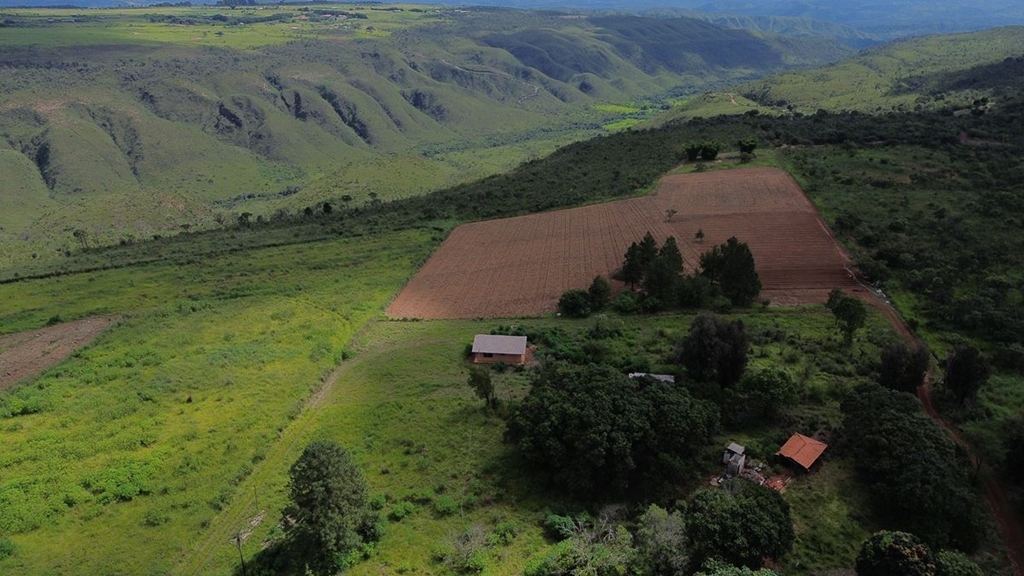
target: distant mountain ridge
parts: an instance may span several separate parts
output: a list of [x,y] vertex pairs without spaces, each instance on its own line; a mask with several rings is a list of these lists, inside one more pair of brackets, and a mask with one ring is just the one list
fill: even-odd
[[[591,17],[500,9],[416,11],[417,23],[374,37],[385,16],[372,13],[349,28],[329,28],[319,37],[243,49],[196,45],[204,34],[261,38],[255,25],[298,28],[319,17],[337,23],[336,18],[286,7],[267,11],[185,9],[149,14],[143,9],[52,18],[44,16],[2,16],[11,37],[45,44],[4,46],[0,54],[0,170],[7,177],[3,201],[19,209],[0,213],[0,251],[7,257],[119,242],[215,225],[222,218],[269,218],[328,200],[357,204],[418,194],[516,165],[537,140],[601,134],[597,104],[634,100],[762,76],[771,72],[832,61],[851,51],[834,41],[755,34],[687,18]],[[144,36],[177,33],[182,41],[169,43],[146,41]]]

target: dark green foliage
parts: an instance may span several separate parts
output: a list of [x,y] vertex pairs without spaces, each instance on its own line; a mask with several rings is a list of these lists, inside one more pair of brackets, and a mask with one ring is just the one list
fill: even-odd
[[678,245],[674,236],[669,236],[658,252],[657,260],[663,262],[668,270],[677,276],[683,272],[684,260],[680,252]]
[[537,376],[529,393],[509,416],[507,434],[525,459],[547,475],[554,484],[581,498],[598,498],[621,495],[631,490],[655,491],[664,483],[676,483],[692,464],[702,445],[717,430],[718,410],[709,403],[691,398],[684,389],[656,381],[630,379],[620,371],[604,365],[577,366],[552,362]]
[[568,290],[560,297],[558,305],[558,310],[567,316],[575,318],[585,318],[591,314],[591,299],[590,295],[586,290]]
[[710,142],[702,144],[700,152],[700,159],[706,161],[712,161],[716,159],[721,149],[721,145],[713,142]]
[[1019,414],[1014,418],[1009,419],[1006,424],[1005,439],[1004,443],[1007,449],[1005,464],[1005,469],[1008,476],[1017,483],[1024,484],[1024,414]]
[[987,361],[978,349],[971,346],[957,345],[948,354],[943,364],[945,374],[943,385],[953,393],[958,402],[962,404],[975,398],[979,389],[989,378],[991,371]]
[[684,150],[686,159],[691,162],[697,161],[700,157],[702,149],[702,145],[698,143],[691,143],[686,146]]
[[935,576],[985,576],[980,567],[963,553],[949,550],[941,550],[935,554]]
[[588,290],[590,301],[590,307],[592,311],[597,312],[604,310],[610,302],[612,291],[610,283],[604,276],[598,275],[593,280]]
[[730,237],[725,244],[714,247],[700,256],[701,274],[709,279],[736,306],[749,306],[761,291],[761,284],[748,244],[738,241],[736,237]]
[[923,341],[918,341],[912,350],[903,340],[896,340],[881,350],[881,355],[879,383],[891,389],[914,394],[919,386],[923,383],[929,363],[930,353]]
[[654,262],[658,256],[659,250],[657,243],[650,231],[648,231],[638,245],[638,251],[637,255],[639,262],[641,268],[646,272]]
[[776,572],[763,568],[757,570],[753,570],[744,566],[734,566],[716,561],[709,561],[694,576],[779,576]]
[[856,561],[856,576],[934,576],[936,568],[935,559],[928,545],[910,533],[894,531],[881,531],[874,534],[864,542]]
[[683,515],[678,511],[667,511],[653,504],[637,519],[637,526],[634,539],[636,551],[634,563],[634,570],[637,574],[673,576],[679,574],[683,574],[689,562],[689,556],[687,552],[686,531]]
[[709,559],[717,559],[733,564],[756,568],[761,566],[764,557],[781,558],[792,548],[794,535],[789,506],[780,494],[768,488],[738,478],[729,482],[725,489],[707,487],[696,490],[685,510],[687,534],[693,560],[699,564]]
[[890,526],[919,535],[924,541],[937,548],[952,546],[968,550],[978,545],[980,505],[971,490],[971,465],[967,456],[942,427],[923,413],[917,400],[909,395],[873,385],[862,385],[842,402],[844,439],[858,470],[869,489],[874,507]]
[[746,138],[738,141],[737,145],[741,153],[750,154],[756,150],[758,143],[757,139],[753,138]]
[[794,403],[799,397],[801,388],[786,371],[775,367],[765,367],[755,372],[746,374],[740,381],[736,389],[737,406],[745,406],[762,420],[771,420],[777,416],[781,408]]
[[643,280],[645,268],[641,258],[641,251],[638,243],[633,242],[627,250],[621,270],[621,276],[623,281],[631,286],[637,285]]
[[296,521],[290,537],[302,557],[317,573],[330,574],[343,567],[348,560],[346,556],[361,549],[366,542],[376,540],[378,536],[378,514],[370,507],[366,483],[361,472],[344,449],[331,441],[315,441],[308,446],[289,470],[289,496],[292,503],[285,513]]
[[497,403],[494,390],[494,386],[489,369],[481,366],[471,366],[467,383],[474,391],[477,396],[484,401],[488,407],[495,407]]
[[700,313],[691,324],[688,334],[676,345],[676,358],[684,367],[689,377],[700,382],[715,382],[724,387],[730,386],[738,381],[744,372],[747,362],[748,340],[742,320],[729,322],[712,313]]
[[867,316],[867,311],[863,302],[856,298],[848,296],[840,289],[835,288],[830,293],[825,306],[834,315],[837,325],[844,336],[844,340],[847,345],[851,344],[856,331],[864,326]]
[[17,549],[13,542],[6,538],[0,538],[0,561],[14,555]]

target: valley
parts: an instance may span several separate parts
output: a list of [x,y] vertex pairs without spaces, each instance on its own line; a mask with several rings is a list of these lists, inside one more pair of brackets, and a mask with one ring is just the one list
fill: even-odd
[[[856,31],[792,37],[670,16],[372,4],[171,7],[0,10],[0,574],[636,574],[693,576],[870,574],[871,555],[892,542],[912,543],[914,570],[935,576],[1020,576],[1019,537],[1024,507],[1024,240],[1021,236],[1024,135],[1023,36],[1016,27],[898,41],[844,58],[864,36]],[[364,486],[346,493],[375,524],[330,555],[308,545],[313,523],[296,498],[296,462],[324,442],[340,445]],[[479,366],[470,361],[476,335],[526,337],[528,364]],[[777,455],[795,433],[828,445],[808,471]],[[736,446],[779,491],[729,476],[721,450]],[[747,300],[725,285],[747,263],[758,288]],[[622,281],[631,252],[646,254],[633,281]],[[567,294],[586,302],[568,314]]]

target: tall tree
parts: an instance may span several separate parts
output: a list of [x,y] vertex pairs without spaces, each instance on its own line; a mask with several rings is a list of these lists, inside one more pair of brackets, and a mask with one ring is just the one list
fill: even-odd
[[590,306],[593,312],[597,312],[602,310],[607,307],[611,299],[612,290],[609,282],[603,275],[598,275],[593,280],[588,290],[590,298]]
[[943,382],[946,388],[952,392],[960,404],[964,404],[968,400],[973,400],[981,386],[986,382],[990,376],[991,370],[987,361],[978,349],[971,346],[957,345],[948,354],[944,362],[945,377]]
[[748,374],[741,379],[738,390],[746,405],[764,419],[771,419],[777,416],[781,408],[794,402],[799,397],[800,387],[787,372],[775,367],[765,367],[752,374]]
[[839,288],[834,288],[830,293],[825,307],[831,311],[847,345],[851,344],[856,331],[864,326],[867,316],[867,311],[862,301],[847,295]]
[[357,550],[366,542],[377,538],[377,515],[369,505],[367,486],[363,475],[343,448],[331,441],[316,441],[308,445],[289,471],[289,494],[292,502],[285,514],[295,520],[293,540],[303,549],[301,553],[319,574],[332,574],[345,565],[344,556]]
[[669,270],[677,275],[683,273],[684,260],[680,251],[678,245],[674,236],[669,236],[658,252],[658,259],[664,262]]
[[880,357],[879,381],[882,385],[892,389],[913,394],[923,382],[928,367],[930,354],[926,345],[922,341],[918,341],[912,350],[902,339],[893,342],[881,350]]
[[676,357],[682,364],[691,378],[701,382],[716,382],[722,386],[729,386],[736,383],[742,375],[747,364],[748,340],[743,323],[739,320],[728,322],[719,316],[709,313],[701,313],[694,319],[687,334],[676,346]]
[[638,285],[643,279],[645,268],[641,256],[641,250],[638,243],[633,242],[627,250],[624,257],[624,263],[621,272],[622,280],[631,286]]
[[739,241],[736,237],[730,237],[727,242],[704,253],[700,256],[701,274],[711,280],[735,306],[748,306],[760,292],[762,286],[757,273],[753,256],[747,244]]
[[486,405],[493,408],[497,404],[494,385],[492,381],[490,370],[485,367],[478,366],[471,367],[467,383],[473,389],[475,393],[480,399],[484,400]]
[[639,244],[639,260],[642,267],[645,271],[648,269],[658,256],[658,245],[651,232],[648,231]]

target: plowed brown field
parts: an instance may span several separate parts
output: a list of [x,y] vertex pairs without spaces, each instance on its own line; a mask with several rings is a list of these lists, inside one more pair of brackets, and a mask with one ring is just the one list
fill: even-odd
[[[559,296],[568,289],[587,288],[596,274],[609,275],[621,265],[626,248],[650,230],[660,243],[670,235],[675,236],[689,268],[696,264],[701,252],[734,236],[750,245],[763,286],[762,296],[774,304],[789,305],[824,302],[830,289],[838,286],[854,291],[862,289],[848,271],[849,258],[839,247],[798,185],[784,171],[768,168],[751,168],[664,177],[656,195],[553,212],[458,226],[388,308],[389,317],[423,319],[532,316],[555,311]],[[694,236],[699,228],[706,234],[703,243],[696,243]],[[665,219],[667,209],[678,211],[670,222]]]

